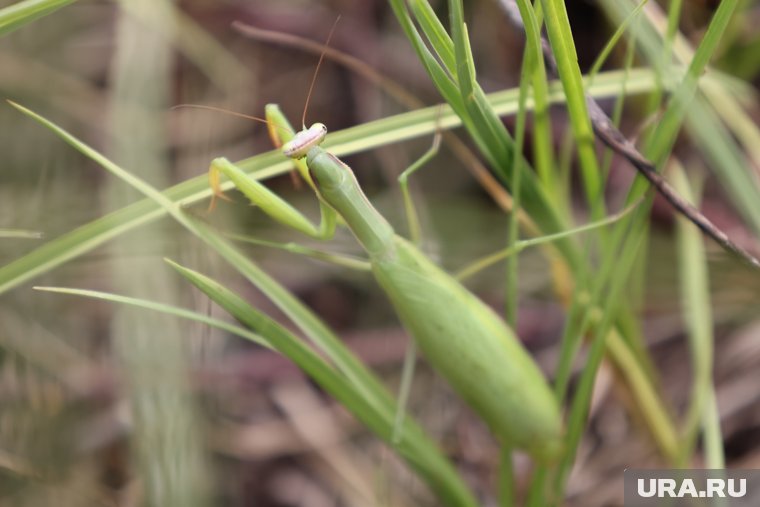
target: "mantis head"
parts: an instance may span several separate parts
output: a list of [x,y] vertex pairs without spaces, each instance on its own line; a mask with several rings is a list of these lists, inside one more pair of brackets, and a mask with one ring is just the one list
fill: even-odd
[[282,146],[282,150],[283,154],[290,158],[300,159],[306,156],[311,148],[320,145],[324,139],[327,133],[327,127],[322,123],[315,123],[309,128],[299,132],[289,141]]

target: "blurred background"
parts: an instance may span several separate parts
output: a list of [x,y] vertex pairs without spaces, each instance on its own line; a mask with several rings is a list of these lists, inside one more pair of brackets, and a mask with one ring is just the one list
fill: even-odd
[[[434,498],[397,458],[283,357],[204,326],[93,300],[33,291],[33,285],[87,288],[170,302],[226,319],[225,315],[166,267],[162,259],[168,256],[223,281],[271,316],[282,317],[270,303],[173,221],[164,218],[124,233],[102,222],[114,239],[0,294],[0,506],[217,505],[240,506],[436,505]],[[109,2],[78,1],[0,39],[0,90],[3,96],[42,114],[124,167],[161,189],[204,173],[215,156],[237,160],[272,149],[264,125],[222,113],[171,106],[179,104],[209,105],[261,117],[266,103],[277,103],[298,127],[319,54],[302,45],[273,40],[274,33],[296,35],[322,45],[335,20],[341,16],[329,46],[356,57],[428,106],[441,101],[385,1],[258,1]],[[0,105],[0,228],[38,231],[43,238],[0,238],[0,264],[5,265],[59,236],[140,199],[138,195],[37,124],[4,103]],[[708,244],[716,341],[715,380],[728,467],[760,468],[760,313],[760,279]],[[270,248],[243,246],[262,267],[316,311],[395,390],[408,339],[389,304],[369,276]],[[441,153],[413,178],[413,190],[422,216],[425,252],[452,271],[504,245],[508,217],[444,143]],[[663,466],[655,447],[608,364],[598,377],[589,423],[567,491],[566,505],[622,505],[622,469]],[[676,413],[687,403],[691,378],[681,317],[671,208],[656,200],[646,277],[638,281],[641,323],[666,400]],[[410,410],[440,443],[487,505],[492,505],[499,451],[486,429],[421,361],[413,383]],[[326,59],[317,78],[306,122],[323,122],[334,131],[405,111],[407,107],[360,74]],[[493,0],[467,1],[466,14],[480,83],[487,92],[518,86],[524,36],[511,27]],[[539,252],[527,251],[521,259],[519,335],[546,371],[553,371],[565,311],[552,289],[551,274]],[[346,158],[371,200],[404,235],[407,231],[396,176],[431,145],[432,138],[422,138]],[[745,111],[757,124],[760,69],[760,6],[745,1],[714,64],[750,85]],[[316,246],[258,213],[235,191],[208,214],[206,201],[187,210],[222,231]],[[758,246],[711,176],[709,164],[683,138],[675,151],[705,178],[704,212],[741,244]],[[567,2],[581,68],[586,72],[616,28],[594,1]],[[717,2],[684,1],[680,30],[696,45]],[[496,308],[503,307],[503,269],[497,266],[474,277],[467,286]],[[270,180],[270,187],[313,217],[317,210],[313,193],[286,175]],[[610,203],[621,203],[634,171],[615,159],[607,185]],[[632,136],[650,119],[636,113],[644,98],[629,99],[621,130]],[[331,251],[358,254],[354,239],[344,231],[328,246]],[[557,139],[565,133],[567,122],[563,107],[551,109]],[[231,28],[234,20],[268,31],[251,39]],[[529,459],[517,457],[517,478],[529,476]],[[621,65],[622,50],[607,63],[611,69]],[[445,5],[437,5],[442,20],[446,20]]]

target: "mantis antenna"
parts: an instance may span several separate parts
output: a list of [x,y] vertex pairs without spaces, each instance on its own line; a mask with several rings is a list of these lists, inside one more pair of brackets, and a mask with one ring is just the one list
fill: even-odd
[[329,45],[331,39],[338,22],[340,20],[340,16],[338,16],[332,26],[325,43],[325,48],[322,52],[319,59],[309,87],[306,99],[302,116],[302,126],[303,130],[306,130],[306,116],[309,104],[318,73],[325,56],[325,51]]
[[183,108],[188,108],[201,109],[219,112],[226,114],[260,122],[264,123],[268,125],[272,125],[272,123],[262,118],[237,112],[230,110],[213,106],[194,104],[179,104],[169,108],[172,110]]
[[[340,17],[338,15],[330,30],[310,83],[307,94],[302,115],[302,131],[297,133],[295,137],[283,145],[280,137],[274,130],[279,129],[287,134],[292,134],[288,128],[266,119],[218,107],[192,104],[179,104],[170,109],[191,108],[207,110],[224,113],[229,115],[264,123],[268,126],[270,137],[276,146],[282,148],[284,153],[291,158],[302,158],[310,147],[320,144],[328,129],[322,124],[315,124],[311,129],[307,129],[305,124],[308,108],[317,77],[327,49]],[[223,195],[218,190],[219,185],[218,174],[213,168],[209,173],[212,188],[215,188],[214,197]],[[299,181],[292,172],[294,186],[299,187]],[[209,210],[213,209],[216,201],[213,197],[209,206]]]
[[[270,129],[273,127],[285,130],[282,126],[277,125],[263,118],[234,111],[218,107],[212,106],[193,104],[178,104],[170,108],[171,110],[183,108],[189,108],[200,109],[218,112],[267,124]],[[336,27],[340,19],[340,14],[334,21],[324,45],[325,50],[322,51],[310,83],[307,94],[302,115],[302,129],[307,131],[305,123],[309,104],[319,71],[325,55],[325,51],[329,45]]]
[[286,132],[289,132],[285,128],[263,118],[251,115],[241,113],[231,110],[214,106],[194,104],[178,104],[170,108],[171,110],[183,108],[189,108],[207,110],[218,112],[266,124],[270,128],[277,128]]

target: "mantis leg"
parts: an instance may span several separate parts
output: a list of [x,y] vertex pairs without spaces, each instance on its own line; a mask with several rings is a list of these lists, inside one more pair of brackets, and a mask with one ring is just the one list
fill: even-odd
[[617,213],[600,220],[593,222],[555,234],[547,235],[519,241],[516,244],[483,257],[474,261],[456,273],[455,277],[460,281],[470,277],[483,270],[527,248],[547,243],[594,229],[609,225],[619,220],[625,216],[638,206],[643,201],[640,199],[618,213]]
[[310,247],[293,242],[283,243],[260,239],[245,235],[233,234],[225,234],[225,236],[233,240],[242,242],[286,251],[291,253],[308,257],[358,271],[371,271],[371,265],[368,260],[349,255],[339,254],[320,249]]
[[[284,200],[269,190],[262,184],[246,175],[243,171],[224,158],[217,158],[212,163],[209,170],[209,181],[216,197],[224,197],[219,188],[219,174],[223,174],[236,184],[237,188],[265,213],[275,220],[308,236],[317,239],[330,239],[334,234],[336,223],[336,214],[334,210],[320,199],[320,223],[315,225],[301,213]],[[268,104],[265,109],[268,132],[273,144],[278,148],[284,143],[292,139],[295,135],[292,126],[276,104]],[[293,160],[296,168],[302,177],[316,193],[315,188],[304,160]],[[213,208],[214,200],[209,208]]]
[[[441,139],[441,134],[439,130],[434,136],[432,145],[421,157],[401,173],[398,180],[402,192],[411,241],[418,246],[421,241],[421,228],[418,214],[411,195],[408,184],[408,178],[433,158],[439,151]],[[414,340],[410,340],[406,348],[399,391],[397,398],[398,399],[391,442],[397,443],[401,441],[401,433],[403,426],[403,419],[405,414],[416,364],[417,349]]]
[[[258,206],[261,210],[273,219],[310,237],[317,239],[328,239],[333,236],[336,225],[336,213],[330,206],[320,201],[320,209],[321,219],[318,225],[313,223],[294,207],[271,191],[262,184],[250,177],[243,171],[225,158],[217,158],[212,163],[209,170],[211,182],[218,184],[218,174],[222,173],[234,183],[237,188],[254,204]],[[218,187],[215,192],[218,196]]]
[[409,190],[408,183],[408,178],[434,157],[439,152],[441,137],[441,132],[436,132],[431,147],[416,161],[400,174],[398,180],[402,193],[409,228],[410,238],[415,245],[419,245],[421,238],[421,228],[418,214]]

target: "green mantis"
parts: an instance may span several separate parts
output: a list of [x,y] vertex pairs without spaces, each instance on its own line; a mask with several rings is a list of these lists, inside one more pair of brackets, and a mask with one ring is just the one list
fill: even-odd
[[334,233],[337,213],[341,217],[368,255],[374,277],[395,308],[402,322],[429,363],[488,425],[502,444],[523,449],[539,460],[555,460],[562,451],[563,429],[559,406],[540,370],[512,331],[500,317],[455,279],[440,268],[411,243],[397,235],[392,227],[371,204],[363,193],[349,167],[319,146],[326,132],[324,125],[318,124],[295,135],[287,120],[275,105],[266,107],[267,123],[278,144],[284,141],[283,152],[293,158],[299,170],[320,199],[322,219],[319,225],[314,225],[294,208],[224,158],[214,159],[210,171],[212,184],[217,185],[219,171],[231,179],[240,191],[272,218],[311,237],[325,239]]

